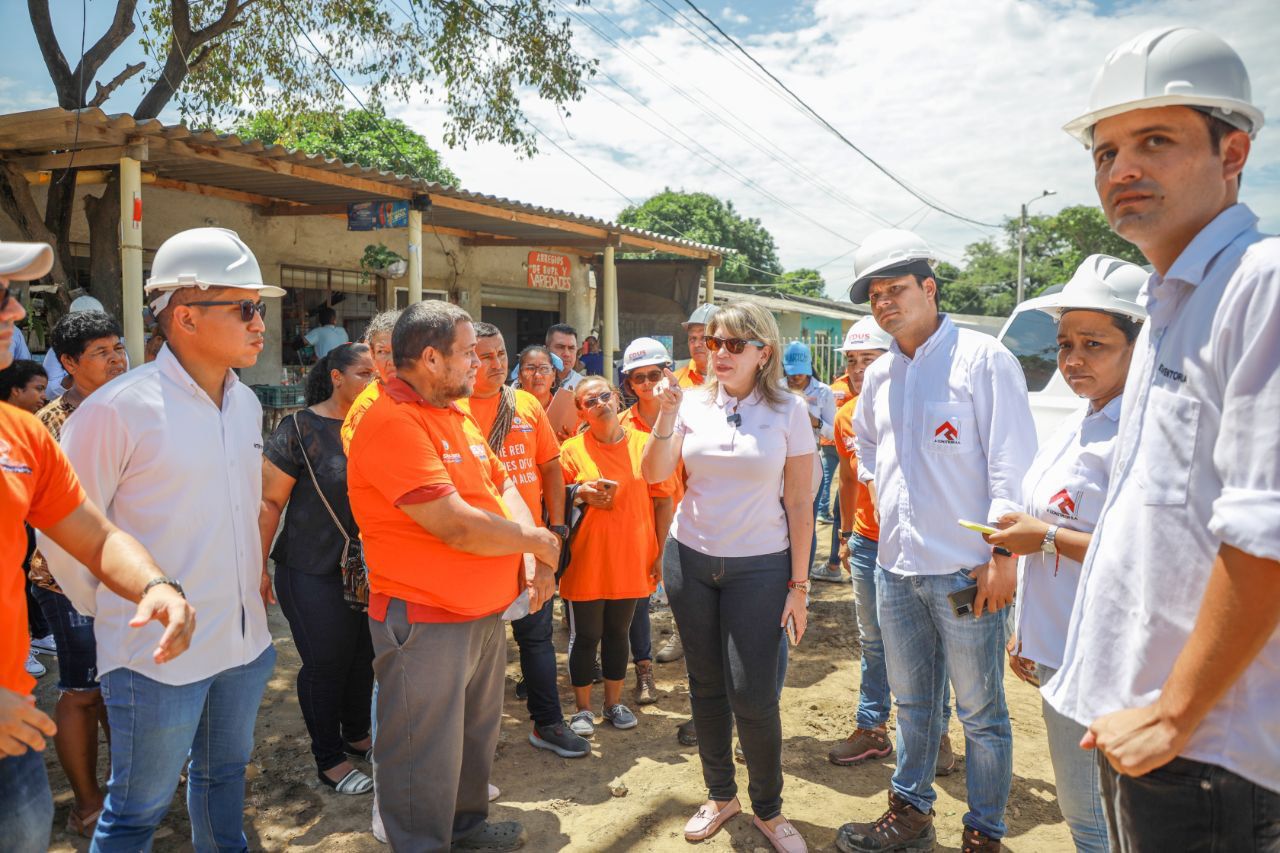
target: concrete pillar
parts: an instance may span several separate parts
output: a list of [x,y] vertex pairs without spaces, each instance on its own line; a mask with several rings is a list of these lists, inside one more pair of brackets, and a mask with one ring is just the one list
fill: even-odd
[[705,296],[704,300],[705,304],[714,305],[715,277],[716,267],[708,263],[705,269]]
[[589,333],[594,324],[591,299],[590,276],[589,267],[580,260],[573,265],[570,290],[565,294],[563,321],[574,327],[582,339]]
[[603,270],[602,303],[603,336],[601,341],[607,370],[611,375],[611,364],[618,346],[618,308],[617,283],[614,246],[608,244],[604,249]]
[[119,201],[120,205],[120,243],[122,278],[122,325],[129,361],[133,367],[141,366],[145,361],[145,347],[143,317],[143,258],[141,204],[141,180],[140,161],[129,157],[121,157],[120,164]]
[[408,213],[408,301],[410,305],[422,300],[422,291],[424,267],[422,249],[422,238],[423,234],[422,219],[422,211],[410,209]]

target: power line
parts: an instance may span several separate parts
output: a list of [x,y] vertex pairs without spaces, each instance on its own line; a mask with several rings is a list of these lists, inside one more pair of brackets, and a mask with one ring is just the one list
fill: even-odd
[[1003,226],[970,218],[947,208],[929,198],[922,192],[917,190],[869,155],[849,139],[756,59],[738,42],[724,31],[719,25],[690,0],[683,0],[686,4],[750,61],[793,98],[823,127],[870,163],[879,171],[903,189],[928,206],[939,212],[956,219],[987,228],[999,228]]

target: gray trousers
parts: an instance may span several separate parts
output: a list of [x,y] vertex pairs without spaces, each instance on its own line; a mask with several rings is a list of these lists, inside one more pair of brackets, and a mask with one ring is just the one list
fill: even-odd
[[488,816],[488,784],[499,733],[506,651],[504,626],[498,615],[466,622],[409,624],[404,601],[392,600],[385,622],[369,621],[375,651],[374,668],[378,685],[377,732],[373,758],[377,799],[389,845],[397,853],[450,850],[451,844],[479,830]]

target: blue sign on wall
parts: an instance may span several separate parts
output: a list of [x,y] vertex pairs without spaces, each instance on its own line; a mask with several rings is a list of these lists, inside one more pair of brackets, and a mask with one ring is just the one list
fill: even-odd
[[402,228],[408,225],[409,202],[405,201],[388,201],[384,202],[361,202],[348,204],[348,231],[368,231],[385,228]]

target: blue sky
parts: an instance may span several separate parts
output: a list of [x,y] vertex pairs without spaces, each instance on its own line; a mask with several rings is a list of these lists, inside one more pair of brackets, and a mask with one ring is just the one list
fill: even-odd
[[[1250,70],[1255,100],[1270,116],[1253,149],[1242,193],[1271,232],[1280,228],[1280,55],[1275,49],[1275,0],[1089,3],[1084,0],[901,0],[892,4],[827,0],[694,2],[866,152],[936,200],[977,220],[996,223],[1046,188],[1058,193],[1033,205],[1032,212],[1049,213],[1067,204],[1095,203],[1087,154],[1059,128],[1084,109],[1091,77],[1113,46],[1155,25],[1188,24],[1218,32],[1240,52]],[[565,120],[539,101],[526,102],[531,121],[608,182],[608,187],[549,143],[530,161],[494,144],[441,153],[466,188],[612,219],[624,205],[669,187],[713,192],[764,223],[775,236],[785,267],[820,266],[834,296],[848,286],[850,253],[860,238],[886,221],[917,229],[948,259],[959,260],[966,245],[993,232],[930,211],[756,80],[728,55],[714,51],[662,0],[598,0],[579,10],[568,0],[582,52],[600,58],[602,74]],[[0,23],[10,40],[0,67],[0,112],[53,105],[52,90],[22,2],[0,3]],[[387,107],[440,147],[441,107],[425,97]],[[55,25],[65,53],[79,55],[81,3],[54,0]],[[87,0],[88,42],[105,28],[115,4],[110,0]],[[106,105],[109,110],[131,110],[142,91],[133,81]],[[102,73],[108,78],[141,53],[114,57]],[[670,0],[675,9],[693,18],[684,0]],[[587,26],[588,21],[618,45],[610,45]]]

